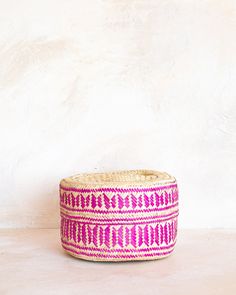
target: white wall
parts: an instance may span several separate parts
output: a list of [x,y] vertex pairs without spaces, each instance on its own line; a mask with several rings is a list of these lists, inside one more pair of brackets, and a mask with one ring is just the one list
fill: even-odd
[[0,157],[0,227],[57,227],[59,222],[58,199],[58,184],[61,178],[75,173],[124,169],[147,168],[167,171],[176,176],[179,183],[181,207],[180,227],[235,227],[236,173],[236,0],[215,1],[113,0],[74,0],[6,1],[0,0],[0,120],[1,134]]

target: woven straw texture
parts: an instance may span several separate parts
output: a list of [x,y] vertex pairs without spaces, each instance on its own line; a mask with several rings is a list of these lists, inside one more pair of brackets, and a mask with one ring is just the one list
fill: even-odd
[[108,173],[79,174],[74,176],[63,179],[60,183],[61,240],[63,249],[71,255],[83,259],[97,261],[120,261],[160,259],[170,255],[174,249],[176,243],[178,214],[178,190],[175,178],[166,173],[149,170],[132,170],[128,171],[119,171]]

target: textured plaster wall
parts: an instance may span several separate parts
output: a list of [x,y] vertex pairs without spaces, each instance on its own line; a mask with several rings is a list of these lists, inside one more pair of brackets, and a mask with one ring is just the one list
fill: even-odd
[[79,172],[105,171],[119,169],[146,168],[167,171],[176,176],[179,183],[181,208],[180,227],[235,227],[236,193],[236,1],[162,0],[74,0],[6,1],[0,0],[0,159],[0,227],[57,227],[59,222],[58,201],[58,183],[61,178]]

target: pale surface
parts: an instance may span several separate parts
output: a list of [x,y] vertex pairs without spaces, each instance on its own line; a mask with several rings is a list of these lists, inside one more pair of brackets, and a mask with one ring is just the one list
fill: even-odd
[[162,260],[146,262],[120,263],[96,263],[76,259],[64,253],[59,244],[59,230],[34,229],[24,230],[0,230],[0,295],[7,295],[15,294],[20,295],[35,294],[57,294],[116,295],[128,294],[133,295],[151,295],[155,294],[170,295],[230,295],[236,294],[236,230],[183,230],[179,232],[179,238],[175,251],[172,256]]
[[58,227],[58,184],[60,179],[81,172],[96,172],[120,169],[151,169],[165,171],[177,177],[180,189],[180,227],[236,227],[236,185],[236,82],[236,0],[230,0],[71,0],[0,0],[0,201],[0,227]]

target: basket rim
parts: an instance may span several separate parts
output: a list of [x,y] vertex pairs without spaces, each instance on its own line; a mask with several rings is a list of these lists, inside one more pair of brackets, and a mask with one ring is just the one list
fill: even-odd
[[141,169],[135,170],[119,170],[108,172],[79,173],[61,180],[60,185],[61,187],[72,188],[109,188],[118,187],[122,188],[133,187],[148,187],[157,186],[176,183],[176,178],[167,173],[155,170]]

